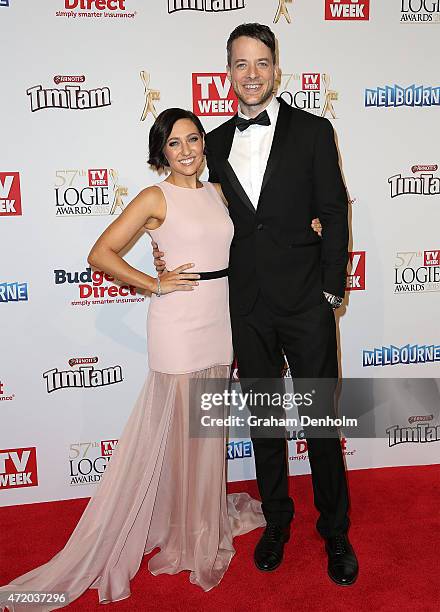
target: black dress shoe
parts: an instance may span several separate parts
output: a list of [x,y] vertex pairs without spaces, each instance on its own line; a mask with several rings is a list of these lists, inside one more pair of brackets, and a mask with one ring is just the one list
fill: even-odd
[[276,569],[281,563],[283,559],[284,545],[289,539],[290,535],[290,528],[281,526],[274,524],[268,524],[262,536],[255,549],[254,556],[254,560],[257,568],[263,571],[271,571]]
[[355,554],[346,534],[340,534],[333,537],[326,539],[326,550],[328,557],[328,575],[336,584],[344,586],[350,585],[354,583],[358,574],[358,562]]

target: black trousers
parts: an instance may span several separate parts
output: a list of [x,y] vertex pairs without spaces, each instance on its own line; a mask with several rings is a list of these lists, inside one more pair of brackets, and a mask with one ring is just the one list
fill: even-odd
[[[248,314],[242,315],[231,311],[232,332],[235,354],[237,358],[240,380],[246,379],[259,380],[280,378],[280,373],[284,359],[282,353],[286,355],[296,389],[295,378],[324,378],[337,380],[338,372],[336,330],[334,315],[331,307],[324,298],[322,302],[308,311],[288,316],[278,314],[272,310],[260,293],[253,308]],[[336,436],[320,438],[309,436],[307,440],[314,495],[314,502],[319,514],[317,529],[324,538],[348,531],[349,523],[347,514],[348,508],[348,494],[345,469],[340,441]],[[289,524],[294,514],[294,504],[288,493],[287,441],[283,437],[256,437],[251,433],[254,451],[257,481],[262,502],[262,507],[266,521],[284,526]],[[332,413],[332,406],[328,407],[328,414]]]

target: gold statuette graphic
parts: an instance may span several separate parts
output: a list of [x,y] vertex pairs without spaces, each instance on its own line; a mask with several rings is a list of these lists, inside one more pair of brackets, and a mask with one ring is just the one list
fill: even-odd
[[160,90],[154,90],[149,88],[150,80],[150,74],[146,71],[140,71],[140,76],[144,84],[145,102],[140,121],[144,121],[149,113],[151,113],[155,119],[157,117],[157,113],[154,105],[154,101],[160,100]]
[[127,196],[128,192],[127,188],[119,185],[118,182],[118,174],[116,170],[112,169],[109,170],[113,184],[114,197],[110,212],[110,215],[116,214],[116,209],[120,208],[120,212],[122,212],[125,206],[123,201],[122,196]]
[[282,14],[284,16],[286,20],[289,24],[291,23],[291,19],[288,11],[287,4],[288,3],[292,3],[293,0],[279,0],[278,5],[277,11],[274,19],[274,23],[278,23],[279,20]]
[[338,100],[338,93],[335,91],[330,89],[330,76],[327,74],[322,74],[322,80],[325,88],[324,95],[324,103],[321,114],[322,117],[325,117],[328,112],[330,113],[333,119],[336,119],[336,116],[332,102],[334,100]]

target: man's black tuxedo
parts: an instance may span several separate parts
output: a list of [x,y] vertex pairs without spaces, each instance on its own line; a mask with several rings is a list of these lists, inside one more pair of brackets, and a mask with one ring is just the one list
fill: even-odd
[[[229,276],[232,335],[242,387],[249,383],[254,391],[278,388],[285,354],[296,383],[302,378],[329,378],[336,381],[338,374],[336,331],[333,311],[323,295],[323,291],[339,296],[344,296],[348,254],[347,195],[341,175],[332,126],[328,120],[292,108],[281,99],[278,116],[257,208],[255,209],[228,161],[235,131],[235,118],[231,119],[208,134],[205,140],[210,182],[219,182],[228,203],[235,230],[230,252]],[[348,495],[341,447],[338,438],[321,439],[308,436],[308,452],[312,473],[315,504],[320,513],[317,526],[321,535],[328,538],[348,529]],[[293,500],[289,497],[285,439],[261,437],[252,433],[257,479],[266,521],[284,526],[291,521],[294,511]],[[324,228],[320,239],[311,228],[311,220],[318,215]],[[332,399],[330,395],[324,409],[331,411]]]
[[[341,175],[332,127],[330,121],[291,107],[280,98],[280,107],[271,150],[264,176],[257,210],[252,204],[238,180],[228,161],[235,130],[234,117],[208,134],[206,138],[207,158],[210,181],[220,183],[228,204],[235,231],[230,253],[229,278],[231,290],[231,309],[244,313],[251,309],[260,290],[280,313],[302,312],[323,301],[323,290],[338,296],[344,296],[348,254],[347,195]],[[323,227],[323,235],[320,239],[310,226],[312,219],[319,216]]]

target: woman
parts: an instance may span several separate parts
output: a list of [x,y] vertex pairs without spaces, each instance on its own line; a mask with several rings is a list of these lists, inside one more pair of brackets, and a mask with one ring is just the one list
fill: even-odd
[[[197,406],[189,402],[194,385],[199,393],[213,379],[227,382],[232,356],[227,277],[228,255],[233,229],[219,185],[199,182],[198,173],[204,161],[204,130],[198,118],[189,111],[169,108],[160,114],[150,131],[150,164],[159,169],[169,167],[169,176],[162,182],[142,190],[99,238],[89,254],[88,263],[129,284],[152,293],[147,322],[149,373],[112,458],[95,493],[64,549],[46,564],[22,576],[0,590],[67,591],[71,602],[89,588],[98,588],[100,603],[120,600],[130,596],[130,580],[138,570],[144,554],[159,546],[160,551],[149,560],[149,569],[154,574],[190,571],[190,581],[207,591],[219,583],[234,553],[232,537],[265,524],[260,504],[246,493],[226,495],[225,452],[225,428],[216,437],[196,436]],[[142,229],[146,229],[167,253],[168,271],[154,278],[132,267],[118,254]],[[63,605],[45,605],[37,609],[54,610]]]

